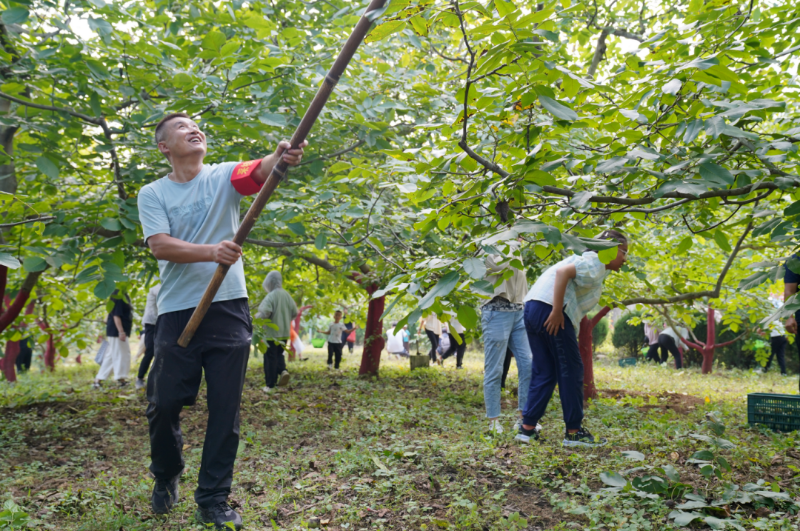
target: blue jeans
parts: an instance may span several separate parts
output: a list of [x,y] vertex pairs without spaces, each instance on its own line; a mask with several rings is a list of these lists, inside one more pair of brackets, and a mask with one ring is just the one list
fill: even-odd
[[558,384],[565,424],[567,429],[580,429],[583,417],[583,364],[574,327],[569,318],[564,313],[564,328],[558,330],[557,335],[550,335],[543,325],[552,311],[551,305],[538,301],[527,301],[524,312],[524,320],[532,353],[533,367],[527,403],[524,410],[523,419],[526,425],[535,426],[544,415],[556,384]]
[[501,392],[501,381],[506,351],[509,347],[515,356],[519,377],[518,407],[521,412],[526,403],[531,371],[531,351],[526,334],[522,310],[515,312],[487,311],[482,312],[481,321],[482,325],[485,359],[484,384],[484,398],[487,418],[494,418],[499,417],[501,410],[500,400]]

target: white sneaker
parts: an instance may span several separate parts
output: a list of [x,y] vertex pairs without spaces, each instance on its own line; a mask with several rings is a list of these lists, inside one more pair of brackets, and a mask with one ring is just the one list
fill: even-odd
[[262,391],[267,394],[270,394],[273,390],[274,389],[266,386],[262,388]]
[[102,383],[101,385],[100,381],[96,381],[92,383],[92,388],[95,389],[101,389],[102,387]]
[[327,365],[328,369],[333,369],[333,364],[329,364]]
[[144,379],[141,379],[137,378],[135,382],[135,388],[136,390],[140,390],[146,388],[146,383]]
[[288,385],[290,378],[290,374],[285,369],[280,375],[277,385],[277,386],[282,387]]
[[503,434],[504,430],[502,426],[499,421],[500,420],[495,419],[495,420],[490,421],[489,429],[490,433],[499,435],[499,434]]

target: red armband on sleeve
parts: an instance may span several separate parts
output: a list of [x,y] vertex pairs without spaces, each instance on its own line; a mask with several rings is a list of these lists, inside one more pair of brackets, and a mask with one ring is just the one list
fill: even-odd
[[246,196],[255,194],[259,192],[263,183],[259,183],[253,179],[252,175],[254,171],[260,168],[261,160],[257,160],[242,162],[236,165],[231,176],[231,183],[237,192]]

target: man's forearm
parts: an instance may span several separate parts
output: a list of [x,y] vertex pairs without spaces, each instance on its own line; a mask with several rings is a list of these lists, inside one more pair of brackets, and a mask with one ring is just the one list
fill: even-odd
[[575,277],[575,272],[574,265],[557,270],[554,286],[553,305],[553,309],[559,311],[563,310],[564,301],[567,285],[570,279]]
[[113,317],[114,322],[119,334],[122,335],[126,335],[122,323],[121,319],[118,315]]
[[152,237],[147,241],[154,256],[160,260],[164,260],[175,263],[187,263],[210,262],[214,262],[214,245],[208,244],[194,244],[166,235],[158,235],[159,238]]
[[787,283],[784,287],[784,301],[786,301],[792,296],[796,294],[798,290],[798,284],[794,283]]

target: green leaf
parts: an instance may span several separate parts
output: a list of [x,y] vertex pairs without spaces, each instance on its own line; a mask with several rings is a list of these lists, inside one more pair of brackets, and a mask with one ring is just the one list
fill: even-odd
[[259,120],[266,125],[278,127],[282,127],[286,125],[286,117],[283,115],[274,113],[265,112],[259,115]]
[[455,271],[451,271],[442,277],[432,289],[420,300],[419,307],[424,310],[430,307],[435,302],[436,298],[447,296],[455,287],[460,279],[460,274]]
[[400,30],[405,26],[405,21],[387,21],[373,28],[367,36],[365,40],[367,43],[379,41]]
[[714,234],[714,240],[723,251],[730,253],[732,250],[727,237],[721,230],[717,229]]
[[768,280],[773,276],[770,271],[759,271],[741,280],[738,285],[738,290],[749,290],[754,288],[762,284]]
[[4,266],[10,269],[18,269],[21,265],[18,259],[9,253],[0,252],[0,266]]
[[104,218],[98,223],[104,228],[111,231],[118,231],[122,230],[122,226],[118,219],[114,218]]
[[680,242],[676,250],[676,255],[681,255],[688,251],[692,247],[693,243],[693,239],[691,236],[687,236]]
[[474,282],[471,286],[472,291],[481,294],[490,296],[494,294],[494,288],[493,284],[485,280],[481,280]]
[[704,163],[699,166],[700,175],[705,179],[717,183],[721,183],[725,185],[732,185],[735,179],[731,173],[725,168],[713,163]]
[[472,278],[478,280],[482,279],[486,273],[486,268],[483,260],[478,258],[473,257],[465,260],[462,266],[467,274]]
[[315,239],[315,246],[318,250],[322,250],[326,247],[327,243],[327,235],[322,233],[317,235]]
[[663,468],[665,474],[670,481],[675,482],[680,481],[680,476],[676,469],[675,469],[673,465],[665,465]]
[[618,247],[610,247],[612,248],[605,249],[598,252],[598,257],[602,264],[608,264],[615,259],[618,253]]
[[800,214],[800,201],[796,201],[784,210],[784,216],[795,216],[799,214]]
[[351,168],[351,164],[348,163],[343,161],[339,161],[330,166],[328,171],[332,173],[335,173],[343,171]]
[[628,481],[619,474],[615,472],[601,472],[600,477],[601,481],[605,484],[612,487],[625,487]]
[[579,117],[575,111],[553,99],[542,95],[538,95],[538,99],[543,107],[557,118],[562,120],[573,121],[578,120]]
[[106,20],[89,17],[88,22],[89,27],[98,34],[102,36],[107,36],[113,33],[113,26],[108,22]]
[[673,511],[669,516],[674,519],[675,524],[681,526],[688,526],[692,522],[697,519],[702,517],[702,515],[698,513],[688,513],[680,511]]
[[635,451],[623,451],[622,454],[624,457],[637,461],[644,461],[645,457],[641,452]]
[[512,13],[516,10],[516,6],[511,1],[499,0],[495,0],[495,6],[499,15],[502,17],[504,17]]
[[47,263],[45,259],[37,256],[38,257],[27,257],[23,260],[22,264],[25,271],[29,273],[34,272],[43,271],[47,267]]
[[216,51],[218,52],[221,46],[225,43],[227,39],[225,35],[218,31],[214,30],[207,33],[203,39],[201,43],[202,48],[206,50]]
[[287,223],[288,228],[293,232],[298,235],[301,236],[305,236],[306,232],[306,230],[303,224],[298,222],[294,222],[296,223]]
[[95,287],[93,291],[94,295],[100,299],[108,299],[113,293],[116,288],[116,283],[113,279],[106,277],[98,283]]
[[457,319],[462,326],[469,330],[473,330],[477,328],[479,320],[476,310],[472,306],[465,305],[458,307],[457,315]]
[[43,173],[49,177],[53,179],[57,179],[59,175],[59,169],[57,165],[50,159],[44,156],[39,156],[35,161],[37,168]]
[[21,24],[27,21],[29,17],[29,12],[27,8],[21,7],[13,7],[2,12],[1,19],[4,24]]
[[697,460],[706,461],[710,461],[714,459],[713,453],[707,450],[701,450],[693,454],[691,458]]

